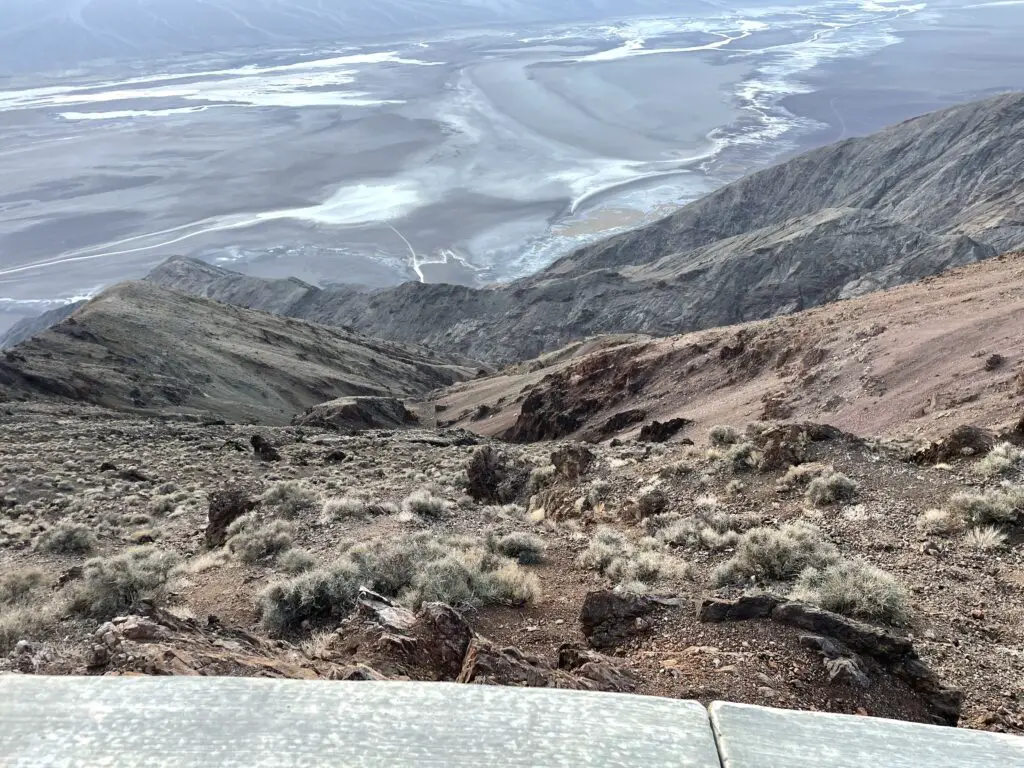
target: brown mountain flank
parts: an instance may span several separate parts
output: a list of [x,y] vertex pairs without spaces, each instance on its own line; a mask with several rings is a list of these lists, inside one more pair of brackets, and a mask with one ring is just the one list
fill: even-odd
[[856,434],[878,436],[936,436],[961,423],[998,427],[1020,419],[1024,389],[1024,251],[961,268],[909,285],[783,317],[665,338],[628,341],[613,338],[604,349],[599,340],[507,369],[495,376],[453,385],[435,400],[437,422],[518,441],[570,437],[594,439],[635,436],[643,424],[682,417],[703,425],[782,419],[823,421]]

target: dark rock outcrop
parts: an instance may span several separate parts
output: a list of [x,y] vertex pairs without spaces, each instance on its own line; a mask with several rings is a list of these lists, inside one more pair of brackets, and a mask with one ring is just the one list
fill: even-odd
[[847,659],[843,664],[826,665],[833,677],[842,672],[858,682],[863,682],[862,671],[855,662],[858,655],[872,660],[888,673],[900,678],[914,690],[929,707],[936,722],[954,726],[958,724],[964,696],[961,690],[945,683],[919,658],[910,639],[878,627],[798,601],[793,601],[771,595],[758,595],[731,600],[705,600],[697,614],[702,621],[716,622],[764,619],[805,630],[813,634],[801,638],[802,644],[820,651],[828,660]]
[[373,429],[397,429],[415,426],[419,423],[417,417],[407,409],[402,401],[396,398],[365,396],[340,398],[313,406],[293,418],[292,425],[350,432],[363,431]]

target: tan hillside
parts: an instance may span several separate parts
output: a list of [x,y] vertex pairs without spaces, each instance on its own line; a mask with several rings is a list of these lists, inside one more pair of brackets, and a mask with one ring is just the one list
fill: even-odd
[[519,441],[570,436],[597,439],[634,436],[645,422],[687,418],[706,428],[718,423],[740,424],[768,418],[822,421],[863,436],[936,436],[961,423],[995,427],[1018,421],[1024,411],[1024,252],[960,268],[913,284],[779,318],[665,338],[630,341],[593,339],[585,346],[512,367],[494,377],[456,384],[437,399],[437,421]]

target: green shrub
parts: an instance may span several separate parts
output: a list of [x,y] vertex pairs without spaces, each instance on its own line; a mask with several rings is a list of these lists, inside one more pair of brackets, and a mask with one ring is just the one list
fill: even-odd
[[534,575],[523,571],[515,561],[490,551],[479,538],[457,536],[441,537],[428,531],[415,534],[369,541],[347,547],[335,564],[271,585],[259,597],[258,607],[264,627],[277,632],[297,629],[303,622],[345,615],[354,604],[360,587],[366,587],[386,596],[395,598],[414,610],[427,600],[475,606],[497,603],[517,605],[535,601],[540,595],[539,583]]
[[9,606],[25,603],[41,591],[45,580],[45,575],[39,568],[29,568],[11,570],[0,573],[0,605]]
[[315,565],[315,558],[311,553],[304,549],[292,548],[282,552],[276,560],[281,569],[288,573],[296,574],[303,573],[312,569]]
[[300,481],[295,480],[279,481],[272,486],[259,497],[264,506],[284,517],[291,518],[303,512],[315,509],[320,504],[320,497],[315,491],[304,486]]
[[980,494],[967,492],[957,493],[950,497],[947,507],[953,512],[961,515],[974,525],[995,524],[1012,524],[1018,521],[1024,508],[1024,489],[1015,485],[1005,488]]
[[422,489],[411,494],[404,499],[402,505],[402,510],[410,514],[429,519],[439,518],[445,513],[447,506],[444,500],[435,496],[429,489]]
[[1019,467],[1024,458],[1024,450],[1008,442],[1004,442],[997,445],[982,459],[974,465],[975,472],[985,478],[992,478],[1008,474]]

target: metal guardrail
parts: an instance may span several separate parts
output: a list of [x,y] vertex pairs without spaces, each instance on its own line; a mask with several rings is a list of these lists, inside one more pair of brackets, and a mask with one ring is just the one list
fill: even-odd
[[1024,738],[876,719],[779,710],[725,703],[712,704],[710,712],[696,702],[619,694],[430,683],[376,682],[319,682],[241,678],[80,678],[9,675],[0,677],[0,767],[78,766],[217,767],[230,768],[349,766],[626,766],[692,768],[925,768],[1024,768]]

